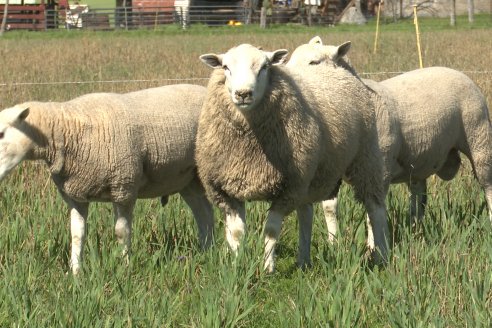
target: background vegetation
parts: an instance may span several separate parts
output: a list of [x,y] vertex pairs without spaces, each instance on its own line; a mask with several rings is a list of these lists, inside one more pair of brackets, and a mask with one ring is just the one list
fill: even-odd
[[[404,186],[393,186],[387,199],[394,247],[390,264],[384,269],[368,269],[365,257],[365,219],[362,207],[354,202],[350,188],[344,185],[340,205],[340,235],[335,246],[329,246],[321,210],[317,207],[312,248],[313,268],[304,272],[294,267],[297,250],[297,224],[294,215],[285,220],[277,255],[278,271],[270,276],[261,272],[262,246],[261,230],[268,203],[247,204],[249,231],[243,251],[236,260],[228,253],[223,234],[222,215],[217,211],[216,245],[207,252],[199,252],[194,222],[189,210],[176,195],[164,209],[157,200],[139,201],[135,212],[133,253],[130,265],[126,267],[121,259],[114,235],[111,208],[107,203],[91,206],[83,274],[76,279],[69,273],[69,212],[54,188],[43,163],[24,163],[0,184],[0,327],[318,327],[492,327],[492,236],[483,194],[467,165],[453,182],[445,183],[437,179],[430,182],[428,213],[418,227],[407,227],[408,192]],[[89,92],[122,92],[171,83],[187,82],[205,84],[210,71],[197,59],[201,53],[222,52],[239,43],[248,42],[269,49],[286,48],[291,50],[318,34],[326,43],[337,44],[350,39],[353,43],[350,57],[356,69],[367,77],[379,80],[416,68],[418,64],[413,25],[404,23],[382,26],[378,53],[373,55],[373,26],[325,28],[276,27],[261,31],[253,27],[225,28],[194,27],[186,32],[173,27],[157,31],[110,32],[8,33],[0,42],[0,107],[4,108],[27,100],[64,101]],[[482,89],[492,105],[492,45],[490,17],[486,16],[475,26],[460,24],[453,30],[436,21],[423,21],[421,26],[424,66],[442,65],[465,71]]]

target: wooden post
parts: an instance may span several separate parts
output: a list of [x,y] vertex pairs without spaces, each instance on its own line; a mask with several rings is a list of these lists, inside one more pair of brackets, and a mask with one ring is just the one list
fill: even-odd
[[260,17],[260,28],[266,28],[266,9],[263,5],[261,8]]
[[456,24],[456,0],[450,0],[451,2],[450,20],[450,24],[451,26],[455,26]]
[[307,14],[307,18],[308,26],[311,26],[312,24],[312,14],[311,10],[312,6],[310,4],[306,6]]
[[378,41],[379,31],[380,15],[381,5],[383,1],[382,0],[378,3],[377,14],[376,31],[374,45],[373,54],[376,54],[377,52],[377,47]]
[[418,24],[417,11],[417,5],[414,5],[414,22],[416,30],[417,49],[418,50],[419,62],[419,67],[422,68],[423,68],[422,56],[421,51],[420,40],[420,36]]
[[474,23],[474,0],[469,0],[467,1],[468,11],[468,20],[470,24]]
[[251,20],[253,9],[252,1],[250,0],[244,0],[244,4],[245,16],[245,24],[247,25],[251,24]]
[[7,19],[8,11],[9,0],[6,0],[6,4],[5,2],[3,17],[0,29],[0,37],[3,36],[5,30],[6,24]]

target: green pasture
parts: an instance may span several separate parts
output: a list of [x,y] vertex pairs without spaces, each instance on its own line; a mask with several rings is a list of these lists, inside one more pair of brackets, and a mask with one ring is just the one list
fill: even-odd
[[[138,201],[135,211],[132,258],[128,267],[123,263],[113,230],[112,210],[110,204],[94,204],[90,209],[83,273],[76,278],[69,274],[70,223],[68,210],[58,194],[43,163],[24,163],[14,170],[0,185],[0,327],[492,327],[492,231],[483,194],[467,163],[451,183],[430,178],[428,210],[422,223],[412,227],[407,224],[409,196],[405,185],[392,186],[387,201],[393,249],[390,262],[385,268],[370,268],[365,257],[365,214],[361,205],[355,203],[350,187],[343,185],[340,203],[340,234],[335,245],[329,245],[321,209],[317,204],[312,247],[312,268],[302,271],[295,267],[298,229],[295,214],[286,218],[278,247],[276,273],[268,275],[261,271],[263,251],[262,228],[268,203],[247,203],[248,234],[237,259],[229,253],[224,236],[222,214],[216,210],[215,246],[203,253],[199,249],[195,224],[190,211],[178,196],[172,196],[167,207],[161,207],[158,199]],[[29,100],[64,101],[89,92],[122,92],[171,83],[205,83],[211,71],[197,60],[201,53],[220,52],[245,41],[268,49],[285,48],[291,50],[318,34],[327,43],[336,44],[349,40],[353,41],[350,57],[353,64],[364,77],[380,80],[418,67],[414,30],[401,24],[383,25],[378,53],[373,55],[373,30],[370,26],[326,28],[273,27],[266,31],[228,28],[116,32],[7,33],[0,41],[0,55],[3,61],[0,73],[0,108]],[[424,66],[443,65],[466,72],[479,86],[492,105],[492,30],[490,24],[480,27],[432,28],[430,23],[421,29]]]
[[89,5],[89,8],[95,9],[100,8],[106,9],[111,8],[115,8],[116,4],[116,0],[82,0],[84,1],[79,1],[79,3]]

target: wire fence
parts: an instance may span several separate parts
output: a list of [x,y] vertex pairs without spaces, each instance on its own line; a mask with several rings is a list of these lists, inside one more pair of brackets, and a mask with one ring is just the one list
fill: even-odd
[[[169,83],[192,82],[194,81],[199,82],[207,81],[210,77],[186,77],[188,78],[156,79],[135,79],[113,80],[68,81],[58,81],[36,82],[22,81],[0,82],[0,87],[19,86],[38,86],[61,85],[72,85],[95,84],[114,84],[137,83],[162,83],[171,84]],[[407,71],[389,71],[385,72],[363,72],[358,74],[365,77],[382,75],[385,76],[394,76],[405,73]],[[466,70],[461,73],[472,75],[479,74],[492,75],[492,70],[477,71]]]
[[[192,24],[200,24],[210,26],[260,24],[261,11],[245,6],[240,0],[232,4],[180,6],[141,6],[137,5],[128,7],[104,8],[90,8],[86,5],[74,5],[67,8],[49,8],[44,5],[10,5],[6,22],[7,30],[25,29],[30,30],[67,30],[78,29],[99,30],[155,28],[162,26],[174,24],[186,28]],[[312,13],[303,6],[293,7],[281,7],[277,6],[268,11],[266,22],[279,24],[284,23],[298,23],[312,25],[320,25],[333,24],[337,11],[329,14],[319,10]],[[3,9],[0,4],[0,21],[3,16]]]

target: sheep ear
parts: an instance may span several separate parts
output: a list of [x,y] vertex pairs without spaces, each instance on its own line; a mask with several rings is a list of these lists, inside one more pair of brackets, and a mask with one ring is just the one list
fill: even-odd
[[210,54],[204,54],[199,57],[202,62],[208,66],[215,69],[216,68],[222,68],[222,55]]
[[318,36],[313,37],[311,40],[310,40],[308,44],[311,45],[321,45],[323,44],[321,38]]
[[279,49],[281,50],[275,50],[277,51],[267,53],[267,55],[272,65],[279,65],[285,62],[287,58],[288,54],[288,50],[284,49]]
[[24,121],[28,116],[30,111],[29,107],[23,107],[17,118],[17,120],[22,121]]
[[1,118],[4,123],[12,125],[12,124],[19,123],[24,120],[26,119],[29,114],[29,108],[27,107],[15,106],[16,107],[8,108],[1,112]]
[[351,47],[351,41],[348,41],[338,46],[337,55],[337,57],[340,58],[346,55],[349,51]]

